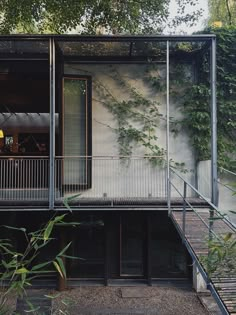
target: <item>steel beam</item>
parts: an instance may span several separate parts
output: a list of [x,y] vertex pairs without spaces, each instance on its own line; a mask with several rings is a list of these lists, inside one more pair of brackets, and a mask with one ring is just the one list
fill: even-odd
[[192,42],[197,41],[210,41],[216,36],[213,34],[179,35],[118,35],[113,35],[115,36],[107,35],[83,35],[65,34],[67,35],[59,34],[53,34],[55,35],[47,34],[12,34],[8,35],[0,35],[0,40],[10,41],[13,40],[36,41],[46,41],[51,39],[62,41],[68,41],[91,42],[99,42],[97,41],[103,42],[132,41],[159,41],[163,42],[167,41],[188,41]]

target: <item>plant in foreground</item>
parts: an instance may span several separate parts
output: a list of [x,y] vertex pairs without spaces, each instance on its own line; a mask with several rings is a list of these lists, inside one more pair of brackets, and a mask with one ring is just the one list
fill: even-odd
[[66,272],[63,261],[64,257],[73,258],[65,254],[70,246],[71,242],[67,244],[64,248],[51,259],[46,260],[39,262],[39,254],[55,239],[51,236],[56,225],[69,224],[64,221],[66,214],[54,216],[41,228],[33,232],[28,232],[26,228],[19,228],[8,226],[2,226],[2,228],[18,231],[24,235],[25,247],[20,251],[18,251],[13,244],[12,239],[0,239],[0,280],[2,291],[0,298],[0,315],[9,314],[6,304],[9,297],[13,295],[22,298],[26,296],[26,289],[30,288],[33,280],[42,276],[56,271],[62,278],[66,278]]

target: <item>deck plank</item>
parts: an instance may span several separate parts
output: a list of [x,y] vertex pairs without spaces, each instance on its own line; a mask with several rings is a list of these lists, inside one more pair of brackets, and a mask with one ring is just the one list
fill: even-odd
[[[196,214],[192,211],[186,211],[185,239],[188,243],[194,252],[200,262],[202,257],[208,255],[208,247],[209,233],[208,228]],[[225,274],[223,269],[221,274],[219,271],[211,276],[211,281],[230,315],[236,315],[236,275],[229,274]],[[199,213],[204,222],[208,224],[212,224],[214,233],[219,236],[223,236],[231,232],[236,240],[235,230],[230,227],[225,221],[221,220],[217,220],[209,221],[209,211],[199,209]],[[174,210],[171,214],[172,219],[177,226],[179,230],[183,237],[183,212]]]

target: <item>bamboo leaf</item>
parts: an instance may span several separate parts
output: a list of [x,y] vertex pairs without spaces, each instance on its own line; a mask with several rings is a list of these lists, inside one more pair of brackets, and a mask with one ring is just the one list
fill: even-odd
[[58,257],[56,257],[56,261],[57,261],[60,267],[61,271],[63,275],[63,278],[66,278],[66,272],[64,264],[62,258]]
[[223,238],[226,243],[232,236],[232,234],[230,231],[229,234],[228,232],[224,238]]
[[62,221],[66,215],[67,214],[62,214],[64,215],[56,216],[54,220],[53,219],[54,223],[56,223]]
[[82,194],[78,194],[65,198],[63,202],[65,207],[70,211],[71,211],[71,209],[69,203],[80,196]]
[[51,234],[54,224],[54,223],[53,221],[49,221],[48,225],[47,225],[45,230],[43,236],[44,241],[47,241],[49,238]]
[[70,259],[74,259],[86,261],[86,259],[79,257],[67,255],[62,255],[60,256],[66,258]]
[[27,273],[30,271],[28,270],[24,267],[20,268],[15,271],[15,274],[20,274]]
[[20,231],[25,233],[26,231],[26,229],[22,227],[19,228],[6,225],[1,225],[4,227],[8,229]]
[[67,250],[70,246],[72,242],[69,242],[57,256],[62,256]]
[[53,261],[53,264],[55,268],[58,272],[62,278],[64,278],[63,274],[60,268],[60,267],[56,261]]
[[36,265],[32,267],[31,271],[35,271],[41,269],[46,266],[52,263],[50,262],[52,261],[46,261],[48,262],[41,263]]

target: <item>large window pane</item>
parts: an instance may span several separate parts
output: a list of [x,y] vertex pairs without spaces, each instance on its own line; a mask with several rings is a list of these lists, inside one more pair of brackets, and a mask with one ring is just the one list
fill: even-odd
[[64,78],[64,146],[64,185],[83,185],[87,183],[87,160],[85,157],[87,154],[87,145],[86,141],[87,137],[86,133],[87,129],[87,80],[75,78]]

